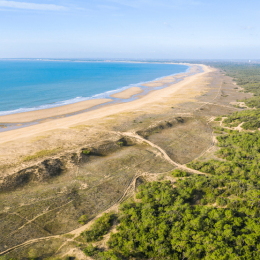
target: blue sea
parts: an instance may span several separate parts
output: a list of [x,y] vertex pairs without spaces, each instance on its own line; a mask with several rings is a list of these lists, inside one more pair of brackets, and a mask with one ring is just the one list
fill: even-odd
[[0,60],[0,115],[5,115],[55,107],[95,98],[108,98],[112,94],[133,86],[141,86],[142,83],[151,81],[162,77],[188,71],[189,67],[184,65],[151,63],[108,62],[86,62],[64,61],[9,60]]

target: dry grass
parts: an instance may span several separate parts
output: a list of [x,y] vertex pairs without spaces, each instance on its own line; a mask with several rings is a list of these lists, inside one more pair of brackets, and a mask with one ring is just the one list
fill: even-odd
[[59,148],[60,149],[45,150],[39,151],[32,155],[27,156],[23,157],[22,161],[25,162],[26,162],[37,159],[42,158],[46,156],[49,156],[57,154],[57,153],[62,150]]
[[29,142],[33,143],[44,139],[49,137],[51,135],[45,135],[43,136],[38,136],[30,140],[32,141]]
[[68,127],[71,129],[82,130],[86,128],[93,127],[92,125],[75,125],[77,126]]

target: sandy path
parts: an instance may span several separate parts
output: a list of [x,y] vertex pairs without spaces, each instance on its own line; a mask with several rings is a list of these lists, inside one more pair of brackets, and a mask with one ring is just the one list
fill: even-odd
[[180,164],[172,160],[162,148],[149,141],[148,140],[143,138],[137,134],[128,132],[125,132],[121,134],[131,137],[133,137],[142,142],[145,142],[151,146],[159,150],[162,154],[165,160],[167,161],[174,166],[175,166],[185,171],[191,172],[195,174],[199,174],[206,175],[208,174],[189,168],[185,165]]

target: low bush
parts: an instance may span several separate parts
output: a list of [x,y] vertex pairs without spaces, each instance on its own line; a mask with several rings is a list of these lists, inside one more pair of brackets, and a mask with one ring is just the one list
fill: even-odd
[[95,254],[99,252],[97,246],[94,246],[91,244],[87,246],[83,251],[85,255],[90,256],[94,256]]
[[86,222],[88,221],[88,219],[87,215],[83,215],[79,218],[78,222],[83,225],[87,223]]
[[175,170],[171,173],[173,177],[187,177],[188,175],[188,173],[182,170],[178,169]]
[[98,241],[98,240],[102,239],[103,235],[107,234],[109,230],[113,224],[114,218],[115,220],[115,215],[111,213],[105,213],[99,218],[98,218],[90,228],[91,229],[81,233],[81,234],[85,239],[88,242]]

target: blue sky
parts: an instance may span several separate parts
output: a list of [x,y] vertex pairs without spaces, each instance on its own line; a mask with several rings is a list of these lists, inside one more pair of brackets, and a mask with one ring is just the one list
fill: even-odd
[[28,0],[18,1],[0,0],[0,58],[108,58],[192,59],[260,59],[260,1],[254,0],[161,0],[47,0]]

